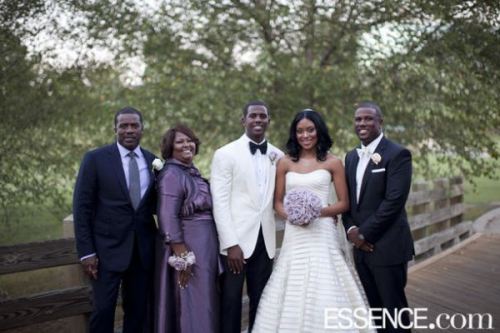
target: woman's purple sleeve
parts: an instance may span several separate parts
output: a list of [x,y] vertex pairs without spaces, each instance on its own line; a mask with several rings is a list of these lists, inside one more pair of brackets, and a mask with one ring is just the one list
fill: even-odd
[[157,211],[159,222],[160,233],[164,238],[164,242],[179,243],[185,242],[184,241],[180,215],[181,213],[181,209],[185,196],[184,186],[182,184],[182,176],[172,168],[165,171],[158,183],[158,204]]

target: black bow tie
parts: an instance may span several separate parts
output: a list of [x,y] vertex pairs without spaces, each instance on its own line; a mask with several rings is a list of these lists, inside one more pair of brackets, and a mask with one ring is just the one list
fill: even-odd
[[254,155],[257,150],[257,149],[261,151],[262,154],[266,154],[267,150],[267,141],[265,141],[261,144],[256,144],[250,141],[249,143],[251,154]]

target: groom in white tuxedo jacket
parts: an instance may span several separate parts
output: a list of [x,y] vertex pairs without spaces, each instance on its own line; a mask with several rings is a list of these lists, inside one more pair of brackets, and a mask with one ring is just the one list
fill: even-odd
[[244,107],[241,121],[246,133],[238,139],[222,147],[215,152],[211,169],[211,187],[214,214],[225,271],[222,280],[222,305],[221,313],[225,316],[221,321],[221,333],[241,333],[241,308],[243,284],[247,279],[247,291],[250,303],[249,320],[249,331],[251,331],[260,297],[270,275],[275,251],[275,220],[273,208],[273,197],[275,182],[276,162],[283,154],[279,149],[267,142],[265,135],[270,119],[268,107],[263,101],[251,101]]

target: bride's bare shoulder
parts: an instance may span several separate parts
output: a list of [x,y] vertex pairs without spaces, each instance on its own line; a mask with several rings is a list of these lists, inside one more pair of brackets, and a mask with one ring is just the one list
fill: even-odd
[[337,156],[330,153],[328,153],[327,156],[326,161],[325,161],[329,167],[330,167],[334,170],[338,168],[343,166],[343,163],[341,159]]
[[292,162],[293,162],[291,157],[287,154],[286,154],[278,160],[277,168],[281,170],[288,170]]

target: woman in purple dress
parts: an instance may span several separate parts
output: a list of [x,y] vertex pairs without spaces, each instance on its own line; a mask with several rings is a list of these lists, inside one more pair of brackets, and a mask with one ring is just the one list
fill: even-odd
[[155,277],[155,333],[173,332],[217,332],[219,313],[217,280],[220,270],[217,235],[212,213],[212,202],[208,183],[194,166],[192,161],[199,149],[199,140],[190,129],[181,124],[166,131],[162,139],[161,148],[162,156],[166,161],[157,178],[158,205],[157,210],[160,233],[159,241],[157,245],[157,261]]

